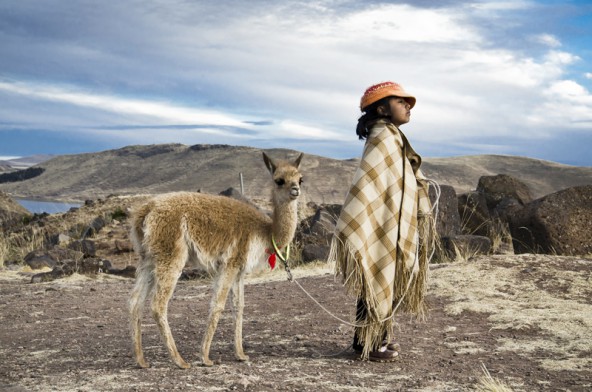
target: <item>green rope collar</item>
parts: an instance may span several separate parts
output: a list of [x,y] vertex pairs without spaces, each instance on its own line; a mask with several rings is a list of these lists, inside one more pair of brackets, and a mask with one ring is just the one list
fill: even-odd
[[281,250],[280,250],[275,241],[273,234],[272,235],[272,244],[274,248],[275,253],[280,259],[284,265],[286,273],[287,273],[289,281],[293,281],[293,277],[291,271],[289,267],[288,261],[290,254],[290,244],[287,245],[286,248],[285,254],[282,254]]
[[273,233],[272,235],[272,242],[275,252],[282,262],[287,265],[287,262],[289,258],[290,252],[290,244],[287,245],[285,255],[282,254],[281,251],[277,245],[274,238]]

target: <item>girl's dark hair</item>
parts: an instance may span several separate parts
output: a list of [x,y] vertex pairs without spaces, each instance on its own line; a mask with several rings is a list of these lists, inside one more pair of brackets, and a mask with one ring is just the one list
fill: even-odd
[[364,114],[358,119],[358,123],[356,129],[356,133],[361,141],[367,138],[372,127],[377,121],[381,120],[385,120],[390,121],[390,117],[388,114],[382,115],[378,113],[378,107],[384,105],[388,105],[388,101],[394,97],[391,96],[387,96],[367,106],[364,110]]

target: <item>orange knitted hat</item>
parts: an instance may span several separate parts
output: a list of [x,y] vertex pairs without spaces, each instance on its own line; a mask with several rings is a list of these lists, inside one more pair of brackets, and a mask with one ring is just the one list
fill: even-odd
[[415,106],[416,98],[404,91],[403,87],[396,83],[389,81],[373,85],[368,88],[363,95],[360,102],[360,109],[363,111],[369,105],[378,101],[383,98],[390,96],[402,97],[407,101],[412,108]]

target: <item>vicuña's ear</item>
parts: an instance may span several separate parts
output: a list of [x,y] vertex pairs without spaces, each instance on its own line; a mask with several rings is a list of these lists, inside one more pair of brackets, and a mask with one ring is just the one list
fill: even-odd
[[277,166],[274,163],[271,158],[266,155],[264,151],[263,154],[263,159],[265,163],[266,166],[272,175],[273,175],[275,171]]
[[293,164],[296,168],[298,168],[300,164],[304,154],[302,152],[296,159]]

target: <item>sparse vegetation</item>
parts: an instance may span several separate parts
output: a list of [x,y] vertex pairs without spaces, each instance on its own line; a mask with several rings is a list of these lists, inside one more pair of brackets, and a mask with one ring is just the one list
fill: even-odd
[[128,215],[128,214],[119,207],[117,207],[111,214],[110,216],[112,220],[119,220],[121,221],[127,219]]
[[579,272],[589,268],[589,260],[558,256],[525,254],[512,256],[483,256],[469,263],[454,263],[439,271],[438,278],[431,287],[433,293],[447,298],[451,301],[444,311],[451,315],[459,315],[465,312],[474,312],[490,314],[487,318],[492,325],[491,329],[498,331],[532,331],[532,337],[519,339],[507,337],[498,339],[498,353],[524,352],[529,353],[548,353],[540,364],[547,369],[583,369],[592,364],[592,359],[584,354],[592,350],[592,314],[589,299],[590,294],[589,273]]
[[9,244],[6,238],[3,234],[0,234],[0,268],[4,267],[5,263],[8,259],[9,249]]
[[[127,220],[127,209],[138,200],[143,200],[145,196],[137,197],[114,197],[103,200],[98,200],[87,206],[82,207],[76,210],[60,214],[37,214],[23,217],[23,226],[15,226],[10,230],[4,230],[0,232],[0,268],[8,261],[22,262],[23,258],[31,251],[45,249],[50,243],[54,243],[56,237],[60,234],[64,234],[73,239],[82,239],[82,235],[86,231],[93,220],[99,217],[104,218],[107,223],[115,221],[122,222]],[[120,231],[125,232],[127,228],[122,227]]]
[[506,246],[512,243],[512,237],[507,223],[498,218],[491,219],[490,226],[489,237],[492,242],[492,247],[493,253],[496,253],[505,246]]
[[476,388],[476,392],[513,392],[513,390],[507,386],[502,382],[492,377],[490,373],[482,363],[482,368],[484,375],[480,379],[478,384]]
[[0,266],[4,266],[5,262],[11,260],[20,261],[30,252],[34,250],[43,248],[46,237],[46,230],[38,227],[29,227],[18,232],[8,233],[4,232],[0,234]]

